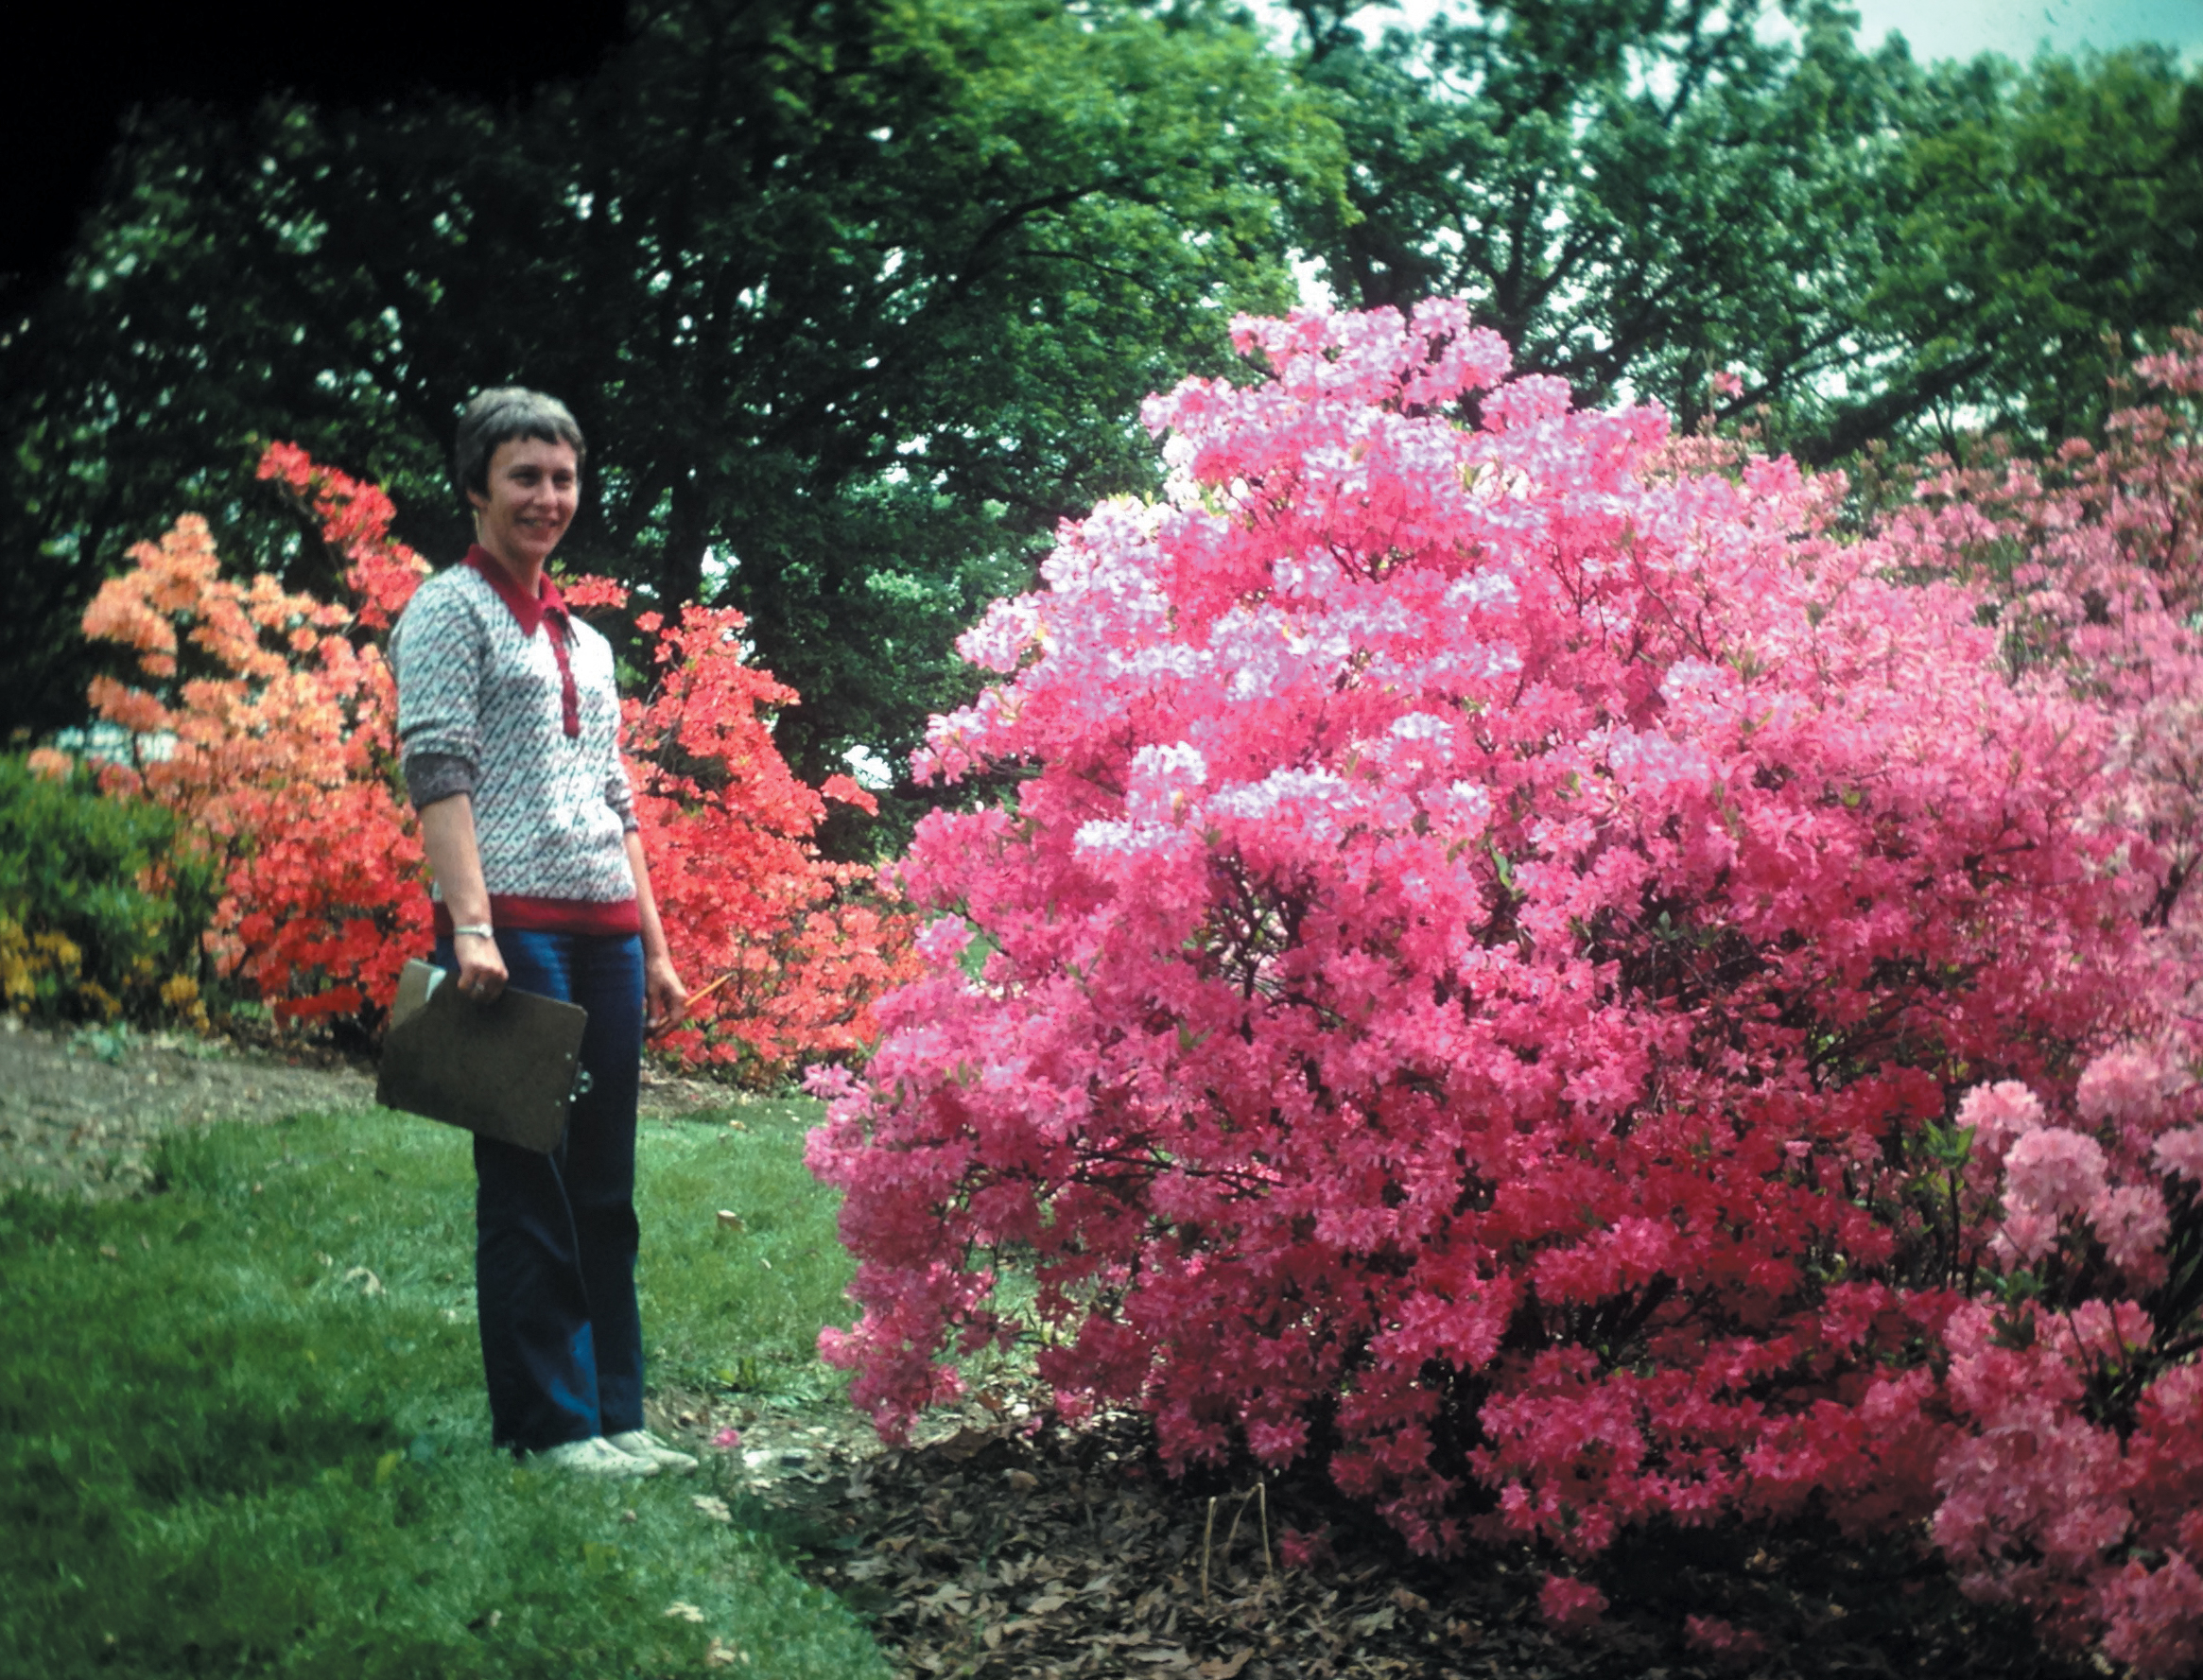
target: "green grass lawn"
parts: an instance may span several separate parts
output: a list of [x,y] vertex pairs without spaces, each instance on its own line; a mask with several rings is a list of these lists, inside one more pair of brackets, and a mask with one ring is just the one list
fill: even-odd
[[[374,1111],[191,1133],[165,1145],[157,1194],[92,1207],[19,1193],[0,1201],[0,1294],[8,1331],[0,1369],[0,1674],[626,1675],[705,1672],[840,1679],[888,1672],[868,1634],[842,1605],[799,1580],[786,1549],[827,1537],[764,1533],[718,1457],[698,1476],[606,1486],[520,1466],[490,1446],[472,1308],[472,1181],[465,1136],[426,1122]],[[741,1383],[768,1403],[828,1398],[812,1346],[820,1324],[847,1321],[832,1203],[799,1165],[810,1104],[745,1104],[742,1132],[714,1122],[645,1123],[640,1144],[644,1313],[654,1383]],[[734,1509],[731,1525],[699,1510],[695,1496],[718,1494]]]

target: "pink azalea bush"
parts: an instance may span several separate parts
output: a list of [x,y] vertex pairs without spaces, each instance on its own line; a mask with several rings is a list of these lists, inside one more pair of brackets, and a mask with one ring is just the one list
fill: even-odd
[[[1508,377],[1505,345],[1446,303],[1240,323],[1263,382],[1188,381],[1147,411],[1171,474],[1160,503],[1108,502],[1065,531],[1035,594],[997,605],[963,648],[1003,681],[933,728],[921,771],[1018,772],[1014,799],[927,819],[902,866],[925,972],[878,1005],[883,1042],[862,1077],[825,1073],[812,1169],[842,1189],[861,1320],[821,1342],[887,1432],[958,1389],[953,1356],[1029,1332],[1062,1409],[1143,1405],[1169,1461],[1317,1458],[1422,1550],[1513,1535],[1586,1567],[1629,1524],[1826,1515],[1854,1530],[1932,1527],[1972,1590],[2035,1605],[2060,1631],[2158,1672],[2193,1656],[2203,1417],[2194,1374],[2198,1138],[2180,1011],[2194,963],[2179,933],[2189,818],[2170,723],[2151,735],[2076,626],[2030,601],[2001,619],[1965,566],[1929,498],[1906,528],[1867,542],[1837,533],[1844,484],[1761,458],[1684,465],[1657,409],[1576,412],[1555,380]],[[1603,1599],[1571,1572],[1543,1594],[1560,1623],[1594,1617]],[[1012,1312],[995,1295],[1005,1259],[1032,1269],[1032,1302]],[[1480,392],[1475,429],[1446,414]]]
[[2125,983],[2099,1023],[2108,1045],[2042,1093],[2009,1082],[1969,1092],[1957,1117],[1973,1130],[1967,1175],[1989,1239],[1990,1275],[1945,1327],[1945,1398],[1957,1429],[1938,1464],[1933,1535],[1974,1595],[2032,1605],[2051,1631],[2149,1674],[2188,1671],[2203,1659],[2203,1381],[2194,1361],[2202,1340],[2203,1226],[2195,1206],[2203,1162],[2194,1033],[2203,927],[2189,884],[2203,857],[2203,460],[2196,401],[2203,393],[2203,332],[2188,330],[2134,370],[2157,399],[2113,412],[2100,442],[2073,439],[2042,462],[1998,453],[1967,471],[1940,462],[1883,533],[1896,563],[1972,581],[1999,630],[2001,658],[2019,686],[2079,701],[2102,719],[2103,761],[2092,818],[2135,889],[2115,929]]

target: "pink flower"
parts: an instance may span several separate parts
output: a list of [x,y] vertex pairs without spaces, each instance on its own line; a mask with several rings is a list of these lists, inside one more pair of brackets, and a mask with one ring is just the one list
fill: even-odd
[[2159,1048],[2125,1046],[2096,1057],[2082,1073],[2076,1094],[2076,1105],[2084,1117],[2097,1121],[2144,1122],[2157,1116],[2166,1102],[2190,1083],[2186,1073]]
[[1691,1645],[1714,1654],[1734,1659],[1747,1659],[1763,1654],[1767,1643],[1763,1635],[1755,1630],[1740,1628],[1721,1618],[1692,1615],[1685,1618],[1686,1637]]
[[[998,677],[928,733],[928,772],[985,779],[986,799],[928,815],[895,871],[913,911],[985,942],[984,986],[939,962],[877,1003],[877,1048],[836,1082],[806,1159],[840,1194],[859,1318],[820,1343],[888,1434],[957,1389],[959,1360],[1030,1334],[1060,1417],[1142,1407],[1170,1465],[1325,1454],[1331,1481],[1424,1552],[1512,1537],[1586,1566],[1633,1524],[1784,1521],[1824,1508],[1856,1533],[1934,1533],[1972,1591],[2025,1603],[2081,1638],[2178,1637],[2177,1580],[2111,1601],[2124,1553],[2188,1556],[2203,1452],[2177,1382],[2151,1385],[2129,1441],[2086,1410],[2103,1378],[2156,1355],[2140,1304],[2172,1217],[2151,1168],[2203,1176],[2170,1051],[2113,1051],[2077,1079],[2064,1048],[2172,1033],[2203,970],[2203,884],[2180,895],[2168,839],[2196,833],[2192,745],[2203,724],[2203,639],[2153,602],[2203,596],[2203,557],[2169,543],[2175,504],[2203,490],[2188,421],[2123,417],[2101,451],[1928,474],[1877,532],[1852,533],[1842,482],[1703,435],[1679,447],[1656,409],[1577,410],[1557,380],[1518,379],[1458,303],[1235,323],[1246,377],[1188,379],[1142,408],[1162,450],[1163,498],[1110,501],[1063,527],[1032,593],[992,610],[964,651]],[[2070,1268],[2056,1313],[1993,1273],[2100,1241],[2117,1265]],[[1539,1595],[1556,1626],[1597,1616],[1598,1589],[1559,1575]],[[1032,1285],[998,1299],[980,1255],[1029,1253]],[[1441,1394],[1482,1395],[1466,1457]],[[1708,1619],[1693,1633],[1708,1649],[1748,1654],[1750,1635]],[[1486,390],[1476,431],[1446,417],[1466,389]],[[2203,336],[2177,354],[2203,387]]]
[[2030,1264],[2042,1258],[2056,1243],[2058,1233],[2058,1221],[2055,1215],[2024,1207],[2007,1208],[1990,1245],[1997,1256],[2008,1265],[2015,1260]]
[[1540,1610],[1547,1621],[1556,1628],[1570,1631],[1583,1631],[1596,1625],[1608,1606],[1608,1602],[1603,1593],[1590,1584],[1572,1577],[1548,1573],[1540,1589],[1539,1598]]
[[2089,1218],[2113,1263],[2131,1273],[2143,1267],[2159,1252],[2170,1231],[2170,1222],[2164,1200],[2153,1186],[2130,1186],[2108,1189],[2096,1198],[2089,1211]]
[[2186,1127],[2165,1133],[2157,1139],[2153,1148],[2153,1156],[2163,1169],[2194,1182],[2203,1182],[2203,1127]]
[[1742,377],[1733,371],[1724,370],[1713,372],[1709,378],[1709,385],[1717,399],[1729,400],[1741,396],[1743,387]]
[[712,1436],[710,1445],[721,1450],[737,1448],[740,1446],[742,1437],[737,1429],[730,1427],[722,1429]]
[[954,964],[970,942],[970,929],[961,917],[942,916],[928,924],[914,942],[915,949],[929,962],[943,966]]
[[2093,1139],[2063,1128],[2047,1127],[2027,1133],[2013,1146],[2005,1159],[2007,1195],[2020,1208],[2053,1216],[2079,1213],[2087,1209],[2105,1190],[2106,1159],[2102,1148]]
[[2026,1085],[2014,1080],[1971,1087],[1958,1107],[1957,1123],[1974,1131],[1974,1151],[1999,1160],[2018,1138],[2043,1126],[2045,1118],[2041,1102]]
[[2130,1562],[2107,1584],[2102,1593],[2107,1623],[2104,1651],[2114,1661],[2130,1665],[2138,1675],[2156,1677],[2193,1672],[2203,1656],[2203,1579],[2185,1556],[2175,1550],[2154,1570],[2139,1561]]

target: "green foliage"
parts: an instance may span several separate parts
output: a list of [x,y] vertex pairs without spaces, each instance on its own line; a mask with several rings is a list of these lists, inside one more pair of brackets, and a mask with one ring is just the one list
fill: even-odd
[[1937,423],[1931,440],[1954,450],[1960,404],[1972,404],[1984,421],[2050,442],[2094,431],[2105,413],[2108,380],[2126,370],[2143,337],[2161,349],[2163,333],[2203,308],[2203,78],[2182,75],[2169,52],[2139,49],[2076,61],[2046,56],[2024,70],[1993,57],[1917,72],[1904,90],[1905,147],[1898,189],[1899,212],[1862,321],[1911,361],[1917,386],[1935,372],[1939,392],[1908,407],[1904,383],[1891,379],[1878,401],[1865,402],[1831,442],[1851,448],[1913,416]]
[[[831,1680],[887,1671],[849,1613],[796,1578],[717,1458],[701,1477],[602,1487],[517,1465],[489,1446],[466,1279],[471,1271],[470,1179],[463,1134],[395,1116],[350,1115],[174,1135],[159,1152],[159,1194],[96,1207],[18,1193],[0,1202],[0,1270],[12,1332],[0,1369],[0,1672],[47,1675],[237,1672],[326,1676],[663,1674],[702,1671],[710,1640],[751,1657],[732,1671]],[[641,1147],[646,1327],[722,1363],[741,1357],[750,1326],[726,1315],[714,1204],[790,1232],[833,1216],[814,1186],[795,1212],[801,1105],[744,1109],[751,1131],[647,1127]],[[776,1380],[795,1377],[794,1318],[832,1316],[847,1264],[832,1246],[816,1257],[776,1247],[786,1303],[768,1303],[758,1364]],[[733,1529],[707,1519],[691,1500],[718,1492],[737,1513]],[[675,1602],[696,1606],[702,1621],[666,1614]]]
[[196,505],[230,551],[324,565],[319,547],[243,484],[252,435],[286,437],[392,492],[405,541],[442,562],[468,535],[442,466],[457,406],[474,388],[518,379],[564,394],[590,435],[590,492],[563,558],[640,585],[663,606],[698,597],[747,611],[759,662],[803,694],[776,738],[798,776],[816,783],[859,743],[899,765],[931,712],[961,703],[971,681],[948,644],[988,598],[1020,587],[1057,522],[1105,494],[1150,485],[1154,466],[1134,424],[1139,399],[1185,372],[1223,366],[1230,314],[1291,301],[1284,205],[1336,195],[1337,139],[1252,30],[1200,0],[1160,16],[1128,0],[1053,8],[1009,0],[834,0],[813,7],[673,0],[643,10],[629,44],[590,80],[505,113],[451,105],[362,112],[273,104],[241,124],[182,108],[143,121],[69,276],[7,355],[5,437],[18,462],[17,549],[42,553],[41,585],[80,603],[125,546]]
[[[1850,15],[1826,1],[1498,0],[1442,9],[1419,33],[1396,28],[1366,42],[1357,21],[1365,0],[1296,0],[1305,81],[1328,95],[1350,156],[1348,217],[1305,223],[1303,236],[1341,297],[1362,306],[1459,293],[1516,347],[1520,368],[1568,379],[1580,405],[1655,396],[1690,426],[1709,411],[1759,423],[1775,444],[1823,462],[1879,440],[1985,422],[2059,438],[2088,419],[2136,332],[2179,325],[2203,303],[2203,83],[2154,48],[2097,59],[1915,66],[1899,46],[1866,56],[1854,43]],[[1733,369],[1743,389],[1717,402],[1709,375]],[[1793,45],[1770,23],[1778,9],[1795,28]]]
[[141,1020],[194,1011],[202,966],[199,935],[210,919],[217,890],[214,866],[184,842],[170,813],[149,804],[100,795],[92,776],[79,769],[63,779],[38,773],[21,754],[0,755],[0,1004],[43,1020],[83,1018],[104,1022],[125,1013]]

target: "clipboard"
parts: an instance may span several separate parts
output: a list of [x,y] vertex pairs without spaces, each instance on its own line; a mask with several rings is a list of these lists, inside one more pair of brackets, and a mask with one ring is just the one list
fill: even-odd
[[544,1153],[556,1150],[565,1131],[587,1013],[578,1005],[508,987],[491,1003],[461,996],[453,974],[415,959],[403,969],[379,1062],[376,1102]]

